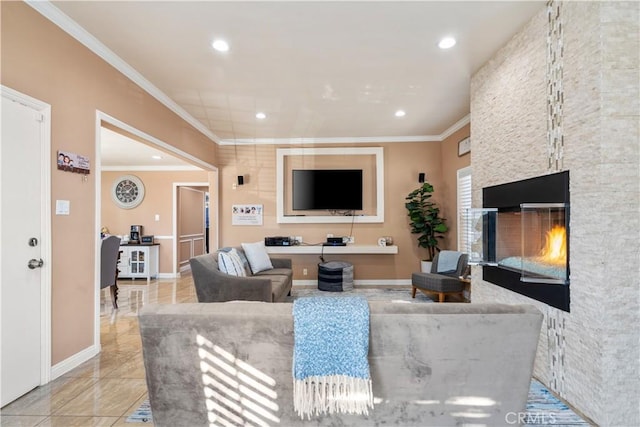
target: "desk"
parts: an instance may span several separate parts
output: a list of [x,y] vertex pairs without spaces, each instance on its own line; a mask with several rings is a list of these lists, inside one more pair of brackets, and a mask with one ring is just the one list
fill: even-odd
[[371,255],[378,254],[398,254],[398,247],[394,245],[389,246],[369,245],[357,245],[335,246],[309,245],[295,245],[293,246],[267,246],[266,249],[268,254],[278,254],[291,255],[306,254],[317,255],[324,254],[328,255],[333,254],[367,254]]

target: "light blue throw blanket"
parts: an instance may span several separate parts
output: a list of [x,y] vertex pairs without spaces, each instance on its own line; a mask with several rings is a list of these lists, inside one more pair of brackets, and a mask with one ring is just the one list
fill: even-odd
[[302,418],[329,413],[337,413],[368,414],[368,408],[373,406],[373,397],[368,360],[369,332],[369,307],[366,299],[358,297],[309,297],[296,299],[293,304],[294,332],[294,355],[293,366],[294,388],[294,409]]
[[451,273],[456,271],[459,258],[461,256],[461,252],[455,251],[450,251],[444,250],[439,252],[438,258],[437,273]]

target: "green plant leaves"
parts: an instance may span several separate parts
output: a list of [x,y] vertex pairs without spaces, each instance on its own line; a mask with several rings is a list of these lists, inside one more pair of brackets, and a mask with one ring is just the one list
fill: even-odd
[[436,250],[441,250],[438,246],[438,240],[443,238],[442,234],[448,231],[448,227],[445,223],[445,219],[440,217],[440,209],[435,203],[429,200],[432,196],[434,189],[430,183],[425,182],[421,187],[409,193],[405,199],[409,202],[405,203],[410,221],[411,234],[419,234],[417,239],[419,247],[426,248],[429,253],[429,260],[433,259]]

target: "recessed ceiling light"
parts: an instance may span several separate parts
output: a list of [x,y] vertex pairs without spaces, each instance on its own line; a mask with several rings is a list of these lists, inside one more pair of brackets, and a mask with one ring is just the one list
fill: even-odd
[[398,117],[402,117],[406,115],[406,112],[402,110],[399,110],[395,112],[395,116]]
[[443,37],[438,44],[438,47],[442,49],[448,49],[452,47],[456,44],[456,42],[455,38],[451,37]]
[[221,39],[218,39],[213,41],[212,46],[215,50],[221,52],[225,52],[229,50],[229,44],[225,41]]
[[154,159],[158,160],[162,159],[162,156],[158,155],[152,155],[151,157]]
[[256,118],[259,119],[264,119],[266,118],[266,114],[262,112],[258,112],[257,114],[256,112]]

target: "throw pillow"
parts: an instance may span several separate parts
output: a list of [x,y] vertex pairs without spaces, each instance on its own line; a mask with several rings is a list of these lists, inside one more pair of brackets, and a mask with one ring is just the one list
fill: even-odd
[[253,274],[263,271],[273,269],[273,266],[267,252],[263,240],[255,243],[241,243],[242,247],[248,260]]
[[229,250],[231,251],[225,252],[222,251],[218,252],[218,262],[220,271],[227,274],[235,276],[246,277],[246,272],[243,266],[240,258],[237,251],[234,249]]

